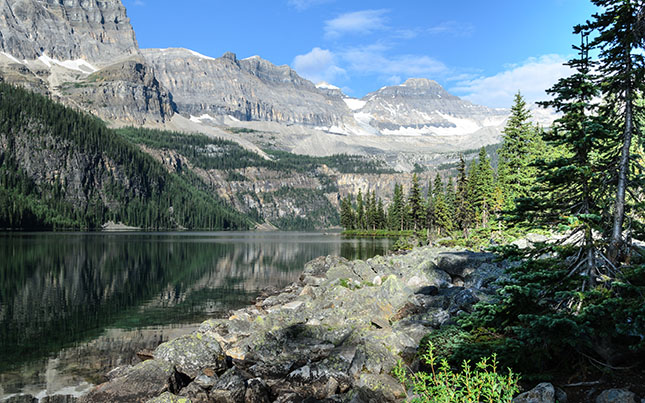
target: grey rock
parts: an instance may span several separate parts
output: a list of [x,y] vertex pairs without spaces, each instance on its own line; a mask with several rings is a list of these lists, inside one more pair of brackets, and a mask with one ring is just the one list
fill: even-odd
[[165,392],[159,396],[149,400],[145,403],[195,403],[195,402],[186,398],[175,395],[169,392]]
[[193,403],[206,403],[210,402],[208,391],[203,388],[194,382],[193,382],[180,390],[179,395],[180,397],[188,399]]
[[366,95],[363,99],[367,103],[360,111],[374,116],[370,124],[380,130],[396,130],[400,128],[427,128],[429,133],[431,129],[456,127],[455,123],[444,116],[448,115],[459,118],[468,118],[478,122],[480,126],[484,127],[483,120],[494,118],[504,119],[506,112],[480,106],[474,105],[451,94],[434,81],[425,79],[410,79],[401,85],[385,87],[377,91]]
[[36,403],[39,401],[34,396],[27,394],[21,394],[23,395],[19,395],[13,396],[3,401],[6,403]]
[[390,402],[394,402],[405,397],[406,396],[406,392],[403,386],[395,379],[388,375],[382,374],[378,375],[372,374],[363,374],[360,377],[356,385],[360,396],[367,401]]
[[450,305],[448,309],[451,314],[455,314],[457,312],[461,310],[471,313],[473,305],[480,301],[480,300],[473,290],[469,289],[462,289],[457,292],[452,298]]
[[459,252],[449,252],[441,253],[438,255],[436,264],[439,269],[453,276],[457,276],[464,278],[475,271],[475,269],[492,258],[492,254],[476,253],[468,251],[461,251]]
[[240,60],[230,53],[216,59],[202,56],[185,49],[147,49],[142,51],[145,58],[155,69],[161,83],[171,91],[180,113],[187,115],[200,116],[204,114],[219,115],[229,115],[243,121],[255,120],[328,127],[334,125],[339,125],[352,114],[341,98],[331,96],[315,87],[311,82],[302,78],[288,66],[276,66],[269,62],[258,57]]
[[247,381],[247,386],[245,396],[245,403],[271,403],[270,394],[270,390],[266,384],[262,379],[258,378],[254,378]]
[[218,378],[215,376],[200,375],[194,379],[194,383],[204,389],[209,389],[213,387],[217,382]]
[[209,369],[216,373],[222,373],[226,368],[226,358],[222,349],[218,341],[208,334],[198,333],[182,336],[178,338],[162,344],[156,348],[153,354],[155,359],[164,360],[172,363],[176,366],[178,371],[188,376],[192,379],[202,375],[204,370]]
[[210,397],[218,401],[217,399],[221,399],[223,401],[228,401],[225,399],[231,399],[235,402],[244,402],[246,391],[246,378],[238,368],[231,368],[222,375],[211,391]]
[[176,392],[183,386],[180,379],[175,371],[173,364],[162,360],[148,360],[137,365],[124,376],[114,379],[110,382],[99,385],[90,391],[91,392],[81,398],[79,402],[86,403],[114,401],[144,402],[157,396],[165,392]]
[[72,395],[54,395],[50,396],[47,396],[41,399],[39,403],[76,403],[78,400],[78,398]]
[[599,394],[595,401],[597,403],[636,403],[636,395],[632,392],[628,390],[624,389],[611,389],[603,391]]
[[132,57],[108,66],[75,83],[61,87],[60,92],[66,103],[78,106],[85,110],[110,121],[118,121],[135,125],[143,125],[147,123],[163,123],[169,120],[174,114],[174,107],[171,96],[156,78],[153,71],[141,57]]
[[513,403],[555,403],[555,390],[552,384],[548,383],[541,383],[531,390],[523,393],[519,395],[513,399]]
[[464,280],[464,286],[468,288],[475,288],[480,289],[493,286],[495,282],[508,277],[503,269],[497,265],[487,263],[483,263],[474,271],[466,276]]
[[73,0],[59,1],[25,0],[8,0],[0,3],[0,50],[10,54],[18,59],[34,60],[44,53],[50,57],[61,60],[70,60],[83,59],[100,66],[110,64],[120,58],[138,54],[138,46],[135,35],[124,7],[120,0]]

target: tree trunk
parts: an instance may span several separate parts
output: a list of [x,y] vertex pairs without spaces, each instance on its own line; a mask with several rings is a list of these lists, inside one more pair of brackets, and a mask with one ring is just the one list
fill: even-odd
[[[632,93],[631,82],[628,82],[625,92],[625,124],[621,154],[618,166],[619,170],[618,177],[617,190],[614,211],[613,225],[611,239],[609,247],[609,256],[614,262],[618,259],[623,240],[622,239],[622,230],[624,221],[625,209],[625,198],[627,183],[627,176],[629,168],[630,156],[630,151],[633,134],[633,124]],[[628,54],[629,63],[628,70],[631,71],[631,56]]]

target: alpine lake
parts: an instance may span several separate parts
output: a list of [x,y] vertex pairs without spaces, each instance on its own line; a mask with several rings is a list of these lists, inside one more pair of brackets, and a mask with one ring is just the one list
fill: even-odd
[[334,255],[352,259],[365,259],[387,253],[394,240],[385,238],[346,238],[336,233],[271,232],[179,232],[157,233],[138,232],[52,233],[14,233],[0,233],[0,400],[14,394],[25,393],[41,398],[47,395],[64,394],[81,395],[93,385],[102,382],[110,368],[139,362],[136,353],[195,330],[205,319],[226,317],[230,310],[253,304],[260,291],[269,287],[279,289],[297,280],[307,262],[319,256]]

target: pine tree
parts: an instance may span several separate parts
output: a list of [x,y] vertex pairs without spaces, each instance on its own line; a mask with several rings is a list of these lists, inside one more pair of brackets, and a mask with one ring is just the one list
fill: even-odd
[[396,230],[401,231],[405,229],[406,217],[406,208],[405,201],[403,195],[403,190],[401,184],[395,183],[394,191],[392,201],[390,205],[388,210],[388,214],[389,226],[391,230]]
[[352,207],[352,203],[351,196],[348,194],[341,202],[341,226],[346,230],[351,230],[355,229],[355,220],[356,220],[353,208]]
[[423,204],[421,196],[421,189],[416,172],[413,176],[412,183],[409,194],[408,199],[408,206],[410,217],[411,227],[415,230],[423,228],[426,213]]
[[600,89],[592,72],[593,66],[589,56],[590,49],[586,34],[583,33],[581,47],[574,47],[580,53],[578,58],[571,60],[566,64],[577,72],[569,77],[561,79],[547,92],[553,96],[552,101],[542,102],[543,106],[552,107],[563,116],[556,120],[553,129],[544,135],[544,139],[551,148],[560,150],[560,157],[546,161],[540,161],[541,176],[538,181],[538,193],[536,197],[523,199],[518,205],[517,213],[520,217],[534,225],[542,225],[552,228],[569,228],[570,237],[581,237],[580,248],[581,252],[571,266],[575,270],[582,269],[584,281],[582,290],[589,289],[593,286],[598,275],[597,267],[604,264],[594,243],[593,230],[602,232],[601,219],[603,209],[601,201],[605,196],[606,190],[602,183],[604,176],[601,166],[605,163],[601,158],[610,135],[603,118],[597,114],[597,107],[591,102],[599,95]]
[[506,207],[512,209],[514,205],[515,199],[528,196],[538,171],[531,164],[538,156],[538,151],[541,147],[537,128],[529,120],[531,116],[523,96],[518,92],[515,96],[509,120],[503,131],[503,142],[499,152],[498,178],[504,195]]
[[362,230],[366,230],[366,225],[365,208],[363,198],[362,191],[360,188],[357,196],[356,203],[356,228]]
[[633,138],[637,131],[634,124],[636,115],[642,112],[635,102],[638,95],[643,88],[643,79],[645,71],[642,49],[645,44],[645,37],[642,29],[643,25],[644,8],[642,1],[628,0],[592,0],[593,4],[601,8],[603,12],[593,15],[593,20],[582,26],[576,27],[576,32],[593,31],[599,33],[590,45],[600,48],[600,61],[599,66],[601,89],[606,100],[611,99],[611,105],[603,112],[609,121],[611,115],[618,115],[619,122],[618,126],[621,136],[619,140],[620,150],[616,166],[617,174],[610,247],[611,258],[616,260],[623,245],[623,227],[625,216],[629,172],[632,161],[631,151]]
[[441,177],[438,172],[435,178],[433,193],[434,195],[434,212],[435,222],[438,234],[442,235],[442,230],[449,233],[453,228],[452,212],[450,210],[446,199],[446,195]]
[[457,225],[462,231],[466,231],[471,227],[473,219],[472,207],[469,200],[468,193],[469,185],[468,176],[466,170],[466,164],[463,155],[460,155],[460,160],[458,168],[457,185],[455,200],[455,220]]
[[378,200],[376,212],[376,223],[377,229],[386,229],[387,227],[387,218],[382,200],[379,198]]
[[469,192],[470,201],[475,211],[475,215],[478,221],[484,226],[488,225],[491,213],[493,203],[494,181],[494,172],[491,166],[486,150],[482,147],[479,153],[478,160],[474,163],[470,170],[469,183],[470,187]]

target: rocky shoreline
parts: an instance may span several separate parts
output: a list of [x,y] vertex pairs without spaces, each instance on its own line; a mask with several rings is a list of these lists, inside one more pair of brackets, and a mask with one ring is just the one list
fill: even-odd
[[503,274],[503,265],[492,264],[493,255],[454,249],[425,247],[403,254],[352,261],[336,257],[319,257],[306,265],[299,281],[282,290],[269,290],[252,306],[232,312],[230,318],[208,320],[195,332],[160,345],[147,360],[133,367],[117,368],[108,374],[109,381],[94,388],[81,402],[129,401],[136,402],[226,402],[367,401],[384,402],[402,400],[407,392],[390,374],[400,357],[412,364],[421,338],[463,311],[469,311],[473,304],[494,293],[494,281]]
[[[494,255],[458,249],[422,247],[406,253],[353,261],[337,257],[320,257],[306,264],[299,280],[282,290],[268,290],[258,298],[255,305],[232,312],[229,318],[208,320],[192,333],[159,345],[154,351],[138,355],[144,361],[137,365],[116,368],[107,374],[108,381],[94,388],[78,401],[86,403],[105,402],[144,402],[157,403],[180,402],[254,403],[278,402],[398,402],[407,398],[406,390],[390,373],[401,358],[414,369],[418,364],[416,354],[419,343],[425,335],[454,320],[461,313],[471,311],[474,304],[492,296],[510,262],[494,262]],[[517,397],[513,402],[566,402],[566,394],[549,384],[543,384]],[[47,402],[71,403],[76,398],[59,396]],[[34,402],[26,396],[21,396],[11,402]],[[636,402],[628,399],[603,401]],[[630,393],[619,389],[608,393]]]

